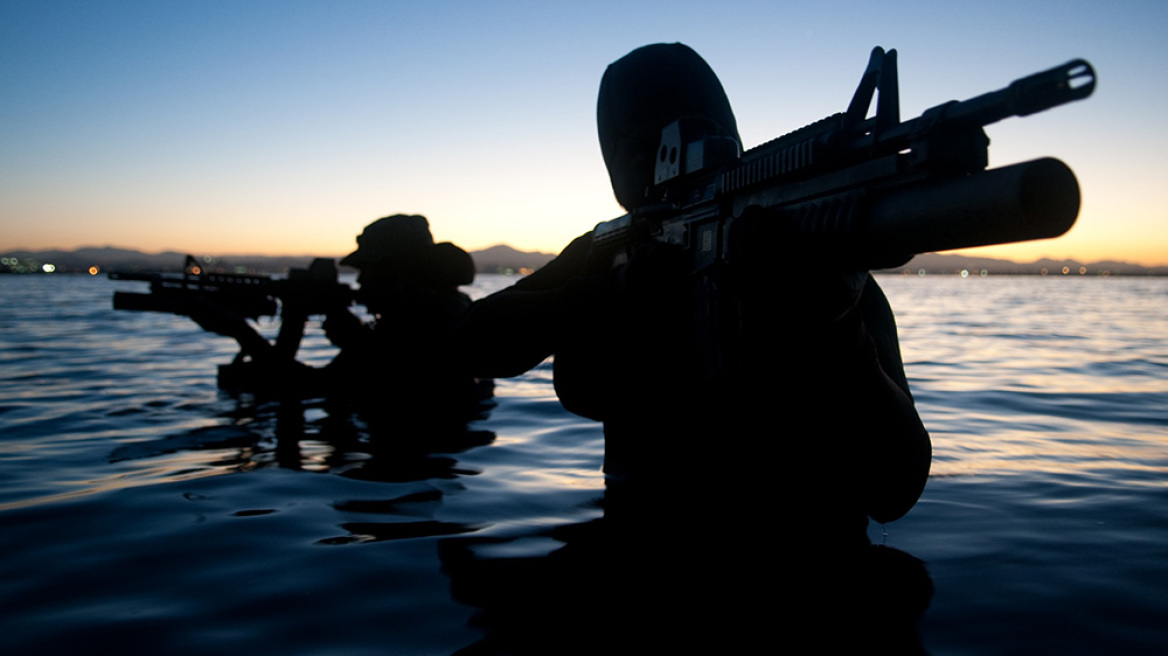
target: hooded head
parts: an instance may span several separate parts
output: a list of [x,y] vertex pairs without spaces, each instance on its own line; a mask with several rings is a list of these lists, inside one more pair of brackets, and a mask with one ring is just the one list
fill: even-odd
[[597,107],[598,132],[602,152],[617,201],[629,211],[643,202],[645,190],[654,184],[655,154],[660,141],[662,128],[680,118],[692,117],[705,119],[715,124],[717,133],[741,143],[733,113],[721,83],[709,65],[695,52],[683,43],[648,45],[635,50],[610,65],[602,78]]

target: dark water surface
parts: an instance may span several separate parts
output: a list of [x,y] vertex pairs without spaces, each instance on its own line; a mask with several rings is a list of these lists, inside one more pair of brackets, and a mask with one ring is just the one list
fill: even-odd
[[[565,412],[555,399],[548,363],[519,378],[498,381],[493,402],[468,429],[429,452],[370,443],[374,427],[316,401],[294,408],[219,392],[214,368],[234,356],[233,341],[205,334],[186,318],[110,310],[113,283],[102,277],[0,275],[0,654],[67,653],[446,654],[483,640],[473,607],[455,599],[445,545],[473,543],[478,558],[501,563],[539,562],[563,545],[556,531],[601,517],[603,439],[598,425]],[[1168,279],[996,277],[972,279],[929,276],[880,278],[897,313],[908,374],[935,447],[933,474],[919,505],[900,521],[868,529],[871,539],[925,560],[936,591],[920,632],[932,654],[1163,654],[1168,646]],[[318,332],[306,338],[305,351],[319,365],[333,354]],[[480,295],[511,283],[509,278],[485,275],[471,292]],[[661,542],[681,541],[689,528],[663,529]],[[764,538],[798,543],[797,526]],[[757,602],[765,618],[781,592]],[[872,589],[873,604],[890,592]]]

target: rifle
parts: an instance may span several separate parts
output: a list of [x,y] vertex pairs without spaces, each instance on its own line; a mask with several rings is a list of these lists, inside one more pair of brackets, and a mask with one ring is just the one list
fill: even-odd
[[204,272],[192,256],[187,254],[182,274],[111,272],[107,275],[112,280],[146,281],[150,283],[150,293],[114,292],[113,309],[124,310],[165,312],[188,316],[197,308],[196,304],[205,301],[236,312],[247,318],[256,319],[262,316],[275,316],[279,310],[279,301],[296,304],[307,315],[322,314],[339,303],[346,306],[352,302],[352,290],[347,284],[339,282],[335,261],[317,257],[307,269],[291,268],[286,278],[260,275],[234,274]]
[[280,314],[282,320],[274,351],[278,357],[290,360],[296,355],[308,316],[323,314],[338,307],[346,307],[353,302],[353,289],[338,280],[338,272],[334,260],[316,257],[307,269],[291,268],[286,278],[258,275],[213,273],[204,272],[192,256],[186,255],[183,274],[109,272],[110,280],[146,281],[150,283],[150,293],[114,292],[113,307],[117,310],[151,311],[190,316],[212,307],[253,319]]
[[[689,260],[698,328],[696,350],[703,379],[718,380],[747,362],[744,317],[738,294],[746,286],[755,287],[762,280],[776,251],[802,266],[823,261],[837,270],[879,269],[902,265],[918,253],[1048,238],[1063,234],[1073,226],[1081,203],[1075,174],[1061,161],[1049,157],[987,171],[989,141],[983,126],[1011,116],[1025,116],[1091,95],[1095,84],[1095,72],[1086,61],[1078,60],[1019,79],[1002,89],[964,101],[942,103],[912,120],[900,122],[896,53],[876,47],[847,109],[744,152],[705,118],[684,118],[663,127],[655,157],[654,184],[645,191],[645,202],[625,215],[600,224],[592,231],[591,263],[611,267],[627,261],[637,247],[657,241],[683,248]],[[875,116],[866,118],[878,90]]]
[[[734,224],[751,208],[769,210],[780,223],[771,230],[803,253],[820,254],[867,269],[901,265],[919,253],[1055,237],[1069,230],[1078,215],[1080,196],[1074,173],[1062,162],[1049,157],[987,171],[989,140],[983,126],[1011,116],[1025,116],[1091,95],[1095,85],[1094,69],[1081,59],[1016,80],[1007,87],[964,101],[943,103],[908,121],[900,122],[895,51],[875,47],[847,112],[835,114],[742,153],[734,140],[716,135],[708,120],[684,118],[664,127],[656,157],[655,184],[646,191],[646,202],[628,214],[597,225],[592,234],[594,252],[604,261],[621,262],[636,246],[651,239],[681,246],[692,255],[694,273],[734,261]],[[879,91],[875,115],[866,119],[875,92]]]

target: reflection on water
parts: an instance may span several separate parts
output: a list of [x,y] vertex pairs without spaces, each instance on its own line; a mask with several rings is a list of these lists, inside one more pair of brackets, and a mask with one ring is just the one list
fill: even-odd
[[[561,653],[605,646],[622,628],[653,636],[651,646],[685,647],[688,626],[738,626],[742,635],[792,636],[802,629],[843,636],[848,626],[900,626],[863,611],[909,609],[922,602],[929,578],[937,590],[922,624],[923,643],[934,654],[1158,654],[1168,637],[1164,624],[1168,501],[1168,279],[884,276],[881,281],[897,312],[907,371],[935,448],[933,475],[919,505],[901,521],[868,530],[877,547],[822,566],[824,553],[808,551],[799,526],[784,525],[781,505],[755,525],[711,530],[719,518],[680,519],[647,533],[606,516],[600,426],[565,413],[555,399],[548,365],[498,385],[493,402],[464,430],[428,437],[424,446],[317,401],[294,407],[223,395],[215,387],[215,367],[234,356],[234,341],[204,334],[186,318],[110,310],[113,284],[101,277],[0,276],[0,390],[0,633],[6,653],[66,651],[79,644],[124,653],[453,653]],[[782,612],[814,572],[846,586],[813,586],[826,606],[853,609],[828,616]],[[304,339],[310,359],[327,362],[332,353],[317,328]],[[486,276],[475,295],[509,284],[508,278]],[[735,651],[706,632],[703,648]],[[652,620],[642,608],[669,609]]]

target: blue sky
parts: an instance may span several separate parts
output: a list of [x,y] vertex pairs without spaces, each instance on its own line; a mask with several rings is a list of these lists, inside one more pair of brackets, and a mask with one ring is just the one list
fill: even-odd
[[5,0],[0,10],[0,249],[108,245],[214,254],[256,252],[334,255],[349,251],[360,228],[379,216],[403,211],[428,215],[436,237],[473,249],[503,242],[525,249],[555,251],[599,221],[618,216],[595,139],[596,87],[606,65],[637,46],[660,41],[687,42],[709,61],[727,88],[748,148],[846,107],[873,45],[899,50],[902,117],[909,118],[945,100],[967,98],[1080,56],[1098,70],[1099,88],[1089,100],[990,127],[992,166],[1050,155],[1067,161],[1079,177],[1085,199],[1078,225],[1063,238],[985,252],[1025,260],[1045,255],[1168,263],[1168,131],[1165,127],[1168,5],[1162,1],[866,2],[689,2],[261,2],[204,0],[75,2]]

